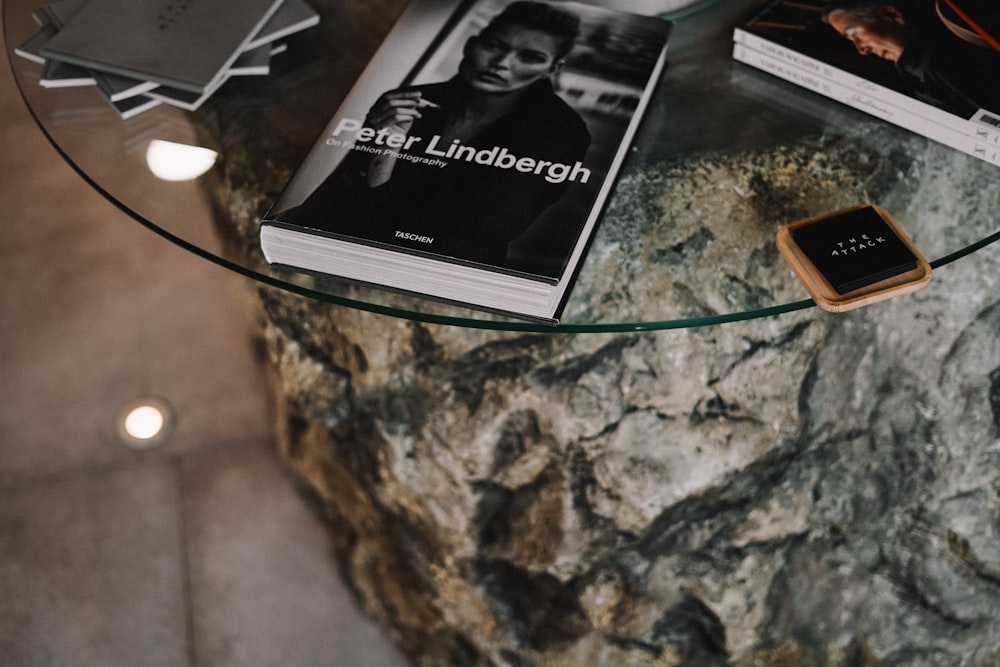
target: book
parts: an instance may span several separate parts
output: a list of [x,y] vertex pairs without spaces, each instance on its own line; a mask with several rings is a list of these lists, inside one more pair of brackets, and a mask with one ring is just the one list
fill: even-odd
[[224,76],[202,93],[195,93],[166,86],[158,86],[148,93],[149,97],[179,108],[190,111],[194,111],[198,109],[225,83],[234,76],[265,75],[269,73],[271,56],[283,52],[286,47],[282,44],[270,44],[265,42],[264,45],[245,51],[234,62]]
[[91,70],[75,65],[50,60],[42,62],[43,66],[39,78],[39,84],[44,87],[56,88],[63,87],[95,86],[98,82]]
[[197,110],[229,79],[236,76],[259,76],[269,74],[271,57],[283,52],[288,47],[279,40],[318,24],[320,16],[305,0],[283,0],[277,9],[230,62],[225,71],[203,90],[197,91],[165,85],[153,80],[120,75],[108,70],[84,66],[49,56],[43,53],[56,34],[64,30],[90,0],[54,0],[31,13],[39,28],[29,39],[14,49],[17,54],[42,65],[38,84],[47,88],[94,86],[120,116],[126,119],[165,103],[189,111]]
[[121,100],[113,101],[109,101],[111,106],[118,114],[123,119],[128,119],[136,116],[139,114],[154,108],[162,104],[162,101],[151,97],[146,94],[129,97]]
[[[139,81],[111,73],[57,60],[42,58],[43,68],[38,82],[44,87],[61,87],[94,85],[112,105],[133,96],[140,95],[156,87],[156,82]],[[33,13],[35,20],[44,28],[49,30],[48,37],[43,46],[76,15],[85,4],[86,0],[57,0],[40,8]],[[137,105],[129,104],[128,109],[136,109]]]
[[579,0],[589,4],[596,4],[611,9],[616,9],[646,15],[661,15],[668,14],[672,16],[681,11],[699,8],[697,6],[713,0]]
[[545,3],[502,0],[412,0],[283,191],[261,221],[260,246],[270,264],[537,321],[557,323],[603,206],[663,69],[671,21],[571,2]]
[[[914,2],[910,0],[883,0],[875,7],[891,7],[873,21],[889,21],[881,28],[893,36],[888,46],[876,47],[850,21],[836,14],[836,2],[770,0],[747,21],[733,29],[734,59],[983,160],[1000,166],[1000,89],[993,83],[1000,68],[1000,51],[959,37],[934,8],[935,2]],[[974,0],[960,0],[967,5],[976,5]]]
[[201,93],[224,77],[228,68],[280,7],[282,0],[214,0],[210,2],[188,2],[184,0],[88,0],[40,50],[44,57],[145,81],[151,81],[185,90]]
[[284,0],[279,8],[248,44],[243,49],[250,50],[272,43],[313,26],[318,25],[320,18],[320,14],[303,0]]
[[[193,93],[161,86],[155,82],[139,80],[52,59],[36,58],[44,65],[38,82],[44,87],[62,87],[96,85],[107,100],[114,103],[158,88],[156,97],[165,100],[180,99],[183,108],[194,111],[199,105],[196,101],[203,101],[229,77],[244,75],[265,75],[269,73],[270,57],[283,50],[284,46],[273,42],[315,25],[319,22],[319,14],[303,0],[284,0],[278,10],[246,46],[230,66],[224,77],[206,91]],[[80,10],[87,0],[57,0],[35,11],[35,20],[48,30],[48,37],[35,48],[35,53]]]
[[874,95],[869,92],[860,92],[858,87],[839,83],[833,79],[817,76],[814,68],[794,66],[787,58],[747,49],[738,43],[733,54],[737,60],[809,90],[909,130],[934,141],[991,163],[1000,165],[1000,123],[992,123],[993,117],[987,111],[973,118],[972,124],[964,123],[957,128],[954,117],[943,115],[935,109],[916,109],[904,98],[896,99],[891,91],[885,91],[885,95]]
[[41,53],[41,49],[51,38],[55,33],[55,29],[50,25],[46,23],[40,25],[32,35],[23,42],[14,47],[15,54],[32,62],[43,65],[47,61]]
[[43,87],[49,88],[94,86],[109,102],[113,103],[146,93],[156,88],[158,83],[139,81],[100,71],[50,59],[42,62],[43,67],[39,76],[39,84]]

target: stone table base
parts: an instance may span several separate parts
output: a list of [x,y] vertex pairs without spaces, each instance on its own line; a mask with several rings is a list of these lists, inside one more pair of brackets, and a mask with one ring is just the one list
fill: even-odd
[[[744,667],[880,666],[887,667],[996,667],[1000,662],[1000,258],[995,247],[939,269],[927,290],[836,316],[812,308],[768,319],[698,329],[614,335],[506,334],[409,322],[337,307],[257,286],[258,320],[276,381],[281,450],[329,518],[341,569],[363,606],[390,631],[418,665]],[[883,125],[874,120],[847,139],[820,137],[791,146],[708,154],[696,159],[633,165],[624,171],[599,229],[599,247],[624,249],[614,256],[593,252],[575,289],[571,315],[579,320],[611,310],[621,318],[706,316],[806,298],[772,242],[778,223],[869,200],[892,211],[928,256],[935,258],[995,231],[1000,185],[994,166],[972,173],[954,152],[918,139],[882,138]],[[316,96],[314,107],[254,109],[238,95],[213,102],[224,156],[216,199],[223,239],[244,266],[257,257],[257,222],[299,158],[285,147],[309,145],[335,104]],[[337,4],[327,30],[383,33],[401,2]],[[341,79],[357,73],[368,53],[339,53],[319,69]],[[719,275],[733,255],[746,257],[741,275]],[[273,127],[248,139],[232,127]],[[915,217],[933,224],[908,228]]]
[[[539,665],[784,666],[861,665],[990,667],[1000,664],[1000,303],[997,299],[998,252],[994,247],[938,270],[930,288],[840,316],[809,309],[773,318],[683,331],[614,335],[503,334],[420,324],[339,308],[261,287],[261,323],[278,387],[282,449],[292,468],[320,500],[336,536],[339,562],[363,606],[391,632],[418,665]],[[711,309],[704,291],[714,246],[677,246],[671,293],[686,294],[693,313]],[[806,196],[860,199],[859,185],[833,179],[814,182]],[[741,167],[787,154],[729,156],[733,180],[776,171]],[[699,217],[686,222],[673,211],[671,233],[688,238],[707,237]],[[756,181],[757,196],[789,209],[777,185]],[[742,193],[738,184],[714,194],[717,211]],[[697,179],[725,161],[688,166]],[[995,183],[974,206],[1000,202]],[[787,271],[775,257],[762,270]]]

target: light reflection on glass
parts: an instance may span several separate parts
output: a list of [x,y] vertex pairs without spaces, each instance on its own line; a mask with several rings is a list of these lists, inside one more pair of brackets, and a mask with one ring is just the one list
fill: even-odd
[[206,173],[214,164],[218,155],[216,151],[201,147],[160,140],[152,140],[147,148],[146,157],[147,164],[151,172],[160,179],[173,182],[190,181]]

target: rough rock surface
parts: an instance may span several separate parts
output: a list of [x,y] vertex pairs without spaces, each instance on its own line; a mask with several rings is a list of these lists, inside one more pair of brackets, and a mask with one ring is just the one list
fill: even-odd
[[[678,332],[588,336],[496,334],[417,324],[332,307],[261,289],[264,331],[283,402],[283,445],[291,463],[323,501],[338,537],[341,563],[364,605],[394,633],[419,665],[599,665],[997,665],[1000,657],[1000,308],[995,250],[939,270],[933,289],[836,317],[812,309],[770,319]],[[700,251],[676,260],[675,292],[696,294],[710,277],[694,268]],[[705,233],[694,215],[688,228],[673,214],[670,228],[688,238]]]
[[[262,334],[274,369],[282,450],[330,519],[340,566],[361,602],[397,639],[417,665],[646,665],[696,667],[946,666],[994,667],[1000,663],[1000,296],[996,247],[936,270],[933,284],[922,292],[833,317],[815,309],[721,326],[654,333],[570,335],[498,333],[415,323],[327,305],[269,288],[258,288]],[[932,258],[986,234],[1000,209],[1000,182],[993,167],[957,178],[948,170],[967,163],[942,147],[877,152],[854,140],[816,139],[783,146],[643,165],[624,176],[599,233],[603,236],[578,285],[577,314],[603,308],[640,314],[656,291],[667,305],[664,316],[697,316],[801,298],[804,294],[772,247],[775,219],[876,199],[903,219],[919,219],[912,236]],[[233,251],[254,244],[254,221],[272,196],[245,162],[225,164],[218,197]],[[720,257],[737,251],[747,260],[741,272],[719,276]],[[662,280],[662,289],[629,291],[638,280]]]

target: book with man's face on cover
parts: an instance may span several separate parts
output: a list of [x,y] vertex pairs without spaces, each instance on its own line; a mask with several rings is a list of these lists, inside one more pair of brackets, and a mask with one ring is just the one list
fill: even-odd
[[625,155],[662,70],[672,24],[664,19],[607,9],[596,2],[525,2],[506,0],[412,0],[282,194],[262,221],[260,240],[265,259],[275,265],[544,322],[556,322]]
[[1000,73],[1000,3],[990,0],[768,0],[734,30],[734,59],[991,163],[1000,165]]

